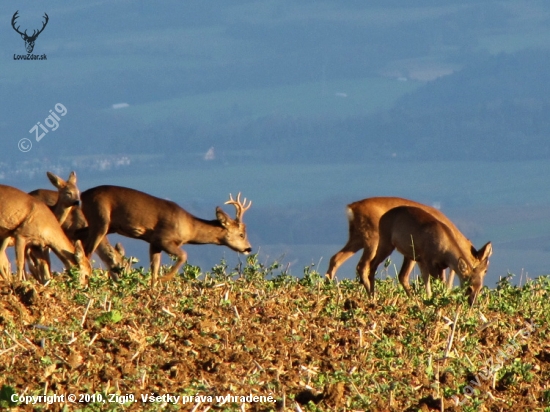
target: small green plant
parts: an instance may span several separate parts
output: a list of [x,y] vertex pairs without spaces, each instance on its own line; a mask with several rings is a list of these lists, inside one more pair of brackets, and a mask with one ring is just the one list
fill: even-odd
[[117,309],[102,313],[101,315],[96,318],[95,323],[99,325],[104,326],[108,324],[112,324],[117,323],[122,320],[123,317],[121,312]]
[[3,385],[0,389],[0,408],[9,408],[17,406],[17,402],[12,401],[12,396],[17,394],[18,392],[12,387],[8,385]]

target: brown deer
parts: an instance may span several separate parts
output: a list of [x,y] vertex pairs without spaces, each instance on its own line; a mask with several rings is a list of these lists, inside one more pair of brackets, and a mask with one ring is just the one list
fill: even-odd
[[[61,225],[64,222],[74,206],[80,205],[80,193],[76,185],[76,172],[71,172],[67,181],[66,181],[52,173],[47,172],[47,176],[52,183],[59,191],[55,192],[57,200],[50,208]],[[37,246],[30,245],[26,250],[26,257],[27,265],[33,277],[43,284],[51,277],[51,264],[48,249]],[[14,240],[11,238],[3,243],[6,243],[0,247],[0,256],[9,263],[5,254],[5,249],[9,246],[14,246]],[[2,270],[9,272],[9,266],[2,262],[3,267]],[[35,197],[36,190],[28,194]]]
[[[470,248],[463,248],[456,239],[455,235],[451,229],[427,211],[416,207],[402,206],[391,209],[382,216],[379,223],[379,242],[375,256],[370,263],[370,273],[374,273],[378,265],[396,249],[407,258],[418,263],[426,289],[428,297],[431,297],[430,275],[436,275],[448,267],[455,271],[459,278],[462,286],[467,280],[470,284],[468,290],[468,298],[470,305],[472,305],[483,284],[483,280],[487,271],[492,250],[490,242],[481,249],[480,254],[474,260]],[[407,279],[399,279],[410,297],[410,287]],[[368,280],[371,284],[371,289],[374,284],[374,278]]]
[[28,246],[50,247],[63,263],[67,269],[78,265],[82,281],[91,274],[91,267],[83,252],[81,242],[77,241],[74,246],[65,235],[55,216],[43,202],[16,188],[0,184],[0,238],[1,242],[0,251],[4,251],[10,237],[14,238],[17,273],[20,280],[25,279],[25,251]]
[[81,194],[83,212],[89,225],[88,239],[85,245],[86,256],[90,257],[105,236],[110,233],[114,233],[148,242],[150,246],[149,250],[152,276],[152,285],[155,285],[160,266],[161,251],[178,257],[166,276],[160,279],[163,283],[173,278],[187,258],[187,253],[180,248],[184,244],[210,244],[225,245],[238,252],[248,254],[252,250],[246,234],[246,227],[242,220],[244,212],[250,208],[252,201],[246,206],[246,200],[240,202],[240,192],[235,201],[232,197],[224,204],[233,204],[236,209],[236,219],[231,219],[220,207],[216,208],[216,220],[205,220],[195,217],[173,202],[155,197],[133,189],[115,186],[101,186],[89,189]]
[[[361,200],[348,205],[347,212],[349,223],[349,239],[344,247],[330,259],[326,277],[332,280],[341,265],[358,251],[363,248],[363,253],[357,266],[357,273],[370,294],[374,295],[374,281],[375,273],[371,269],[370,263],[374,258],[378,247],[379,235],[379,222],[381,217],[391,209],[401,206],[410,206],[419,208],[429,213],[444,224],[452,231],[455,238],[462,249],[470,251],[470,259],[477,264],[480,263],[484,250],[477,251],[471,243],[445,215],[435,208],[411,200],[395,197],[374,197]],[[408,281],[410,273],[414,265],[414,261],[405,256],[399,275],[400,283],[407,282],[406,291],[408,288]],[[452,269],[447,283],[448,288],[452,288],[453,273]],[[440,273],[434,274],[444,281],[444,269]]]
[[[66,181],[50,172],[47,172],[47,176],[50,181],[58,190],[56,193],[56,201],[52,206],[48,205],[63,228],[63,225],[72,210],[80,205],[80,192],[76,184],[78,180],[74,171],[70,173],[69,177]],[[51,275],[51,264],[48,250],[37,246],[31,246],[27,251],[27,265],[32,275],[43,284]],[[36,190],[29,193],[30,195],[43,201],[39,195],[40,190]]]
[[[114,248],[110,243],[107,237],[104,237],[97,248],[96,253],[109,269],[110,276],[117,281],[119,272],[131,269],[131,262],[124,257],[124,249],[120,243],[117,243]],[[62,223],[62,228],[66,235],[70,240],[75,241],[79,239],[84,242],[87,238],[87,222],[80,207],[73,207]],[[52,190],[43,189],[39,189],[29,193],[49,206],[53,212],[58,207],[60,192]]]

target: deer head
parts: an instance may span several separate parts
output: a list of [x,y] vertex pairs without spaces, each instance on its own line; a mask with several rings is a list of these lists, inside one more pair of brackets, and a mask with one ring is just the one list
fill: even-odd
[[80,206],[80,194],[79,190],[76,185],[77,178],[76,174],[73,170],[69,176],[68,180],[66,181],[51,172],[47,172],[47,176],[52,184],[58,189],[58,201],[63,207]]
[[467,263],[463,258],[459,258],[458,265],[459,275],[470,282],[467,290],[469,304],[473,305],[477,296],[482,288],[484,279],[489,265],[489,258],[492,253],[492,244],[489,242],[481,248],[476,254],[477,262],[472,266]]
[[15,27],[16,21],[18,17],[18,11],[16,11],[13,16],[11,22],[13,28],[17,33],[21,35],[22,38],[25,42],[25,46],[28,54],[33,52],[35,42],[38,36],[44,29],[49,21],[49,17],[45,12],[44,16],[45,20],[41,29],[37,30],[33,30],[33,34],[31,36],[27,35],[27,29],[25,32],[21,32],[19,29],[20,26]]
[[230,200],[224,203],[227,204],[233,204],[236,209],[236,216],[234,220],[229,217],[220,207],[216,208],[216,217],[225,230],[224,240],[224,244],[236,251],[246,254],[246,255],[250,253],[252,249],[247,237],[246,230],[246,225],[242,221],[242,216],[251,206],[252,202],[250,200],[247,206],[247,199],[246,198],[241,202],[239,193],[235,201],[230,193]]

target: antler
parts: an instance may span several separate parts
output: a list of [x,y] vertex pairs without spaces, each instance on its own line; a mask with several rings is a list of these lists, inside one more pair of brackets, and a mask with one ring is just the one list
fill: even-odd
[[27,31],[26,29],[24,33],[18,30],[20,26],[15,27],[16,21],[16,20],[19,16],[18,15],[18,11],[16,11],[12,18],[12,26],[16,32],[23,36],[30,39],[36,39],[40,33],[44,30],[49,20],[49,16],[45,12],[44,15],[45,21],[43,22],[43,26],[39,31],[33,30],[33,34],[30,36],[27,35]]
[[20,25],[16,28],[15,26],[16,20],[19,16],[18,15],[18,11],[16,11],[12,18],[11,22],[12,26],[16,32],[20,34],[21,35],[26,35],[26,30],[24,34],[20,31],[19,30]]
[[248,207],[246,204],[247,200],[245,197],[243,202],[240,201],[240,197],[241,193],[239,192],[235,201],[230,193],[229,197],[230,195],[230,200],[224,203],[227,204],[232,204],[235,206],[236,210],[236,221],[241,221],[244,212],[250,208],[252,204],[252,201],[249,201]]
[[47,13],[44,13],[45,22],[43,23],[43,27],[35,34],[33,29],[33,35],[31,37],[35,38],[43,31],[47,24],[49,20]]

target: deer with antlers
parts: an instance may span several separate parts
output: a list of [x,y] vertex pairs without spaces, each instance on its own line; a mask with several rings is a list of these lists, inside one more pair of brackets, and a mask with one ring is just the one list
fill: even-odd
[[224,245],[240,253],[247,254],[252,250],[246,234],[246,227],[242,220],[243,215],[250,207],[252,202],[240,201],[240,192],[235,201],[230,194],[230,199],[224,204],[233,204],[236,209],[236,219],[231,219],[220,207],[216,207],[216,220],[204,220],[193,216],[174,202],[162,199],[130,188],[114,186],[100,186],[89,189],[81,194],[82,210],[88,223],[88,238],[85,245],[86,256],[90,257],[105,236],[110,233],[114,233],[148,242],[150,246],[149,250],[152,276],[152,286],[156,285],[161,259],[161,251],[176,256],[176,261],[167,274],[160,279],[162,283],[171,280],[188,258],[186,252],[179,247],[185,244],[211,244]]
[[48,14],[44,13],[44,18],[45,20],[41,29],[37,30],[33,30],[33,35],[29,36],[26,29],[23,33],[19,30],[20,26],[15,27],[18,16],[18,11],[16,11],[12,17],[11,24],[13,28],[17,33],[21,35],[22,38],[25,42],[25,47],[28,54],[32,53],[34,49],[35,42],[40,33],[44,30],[49,20]]

